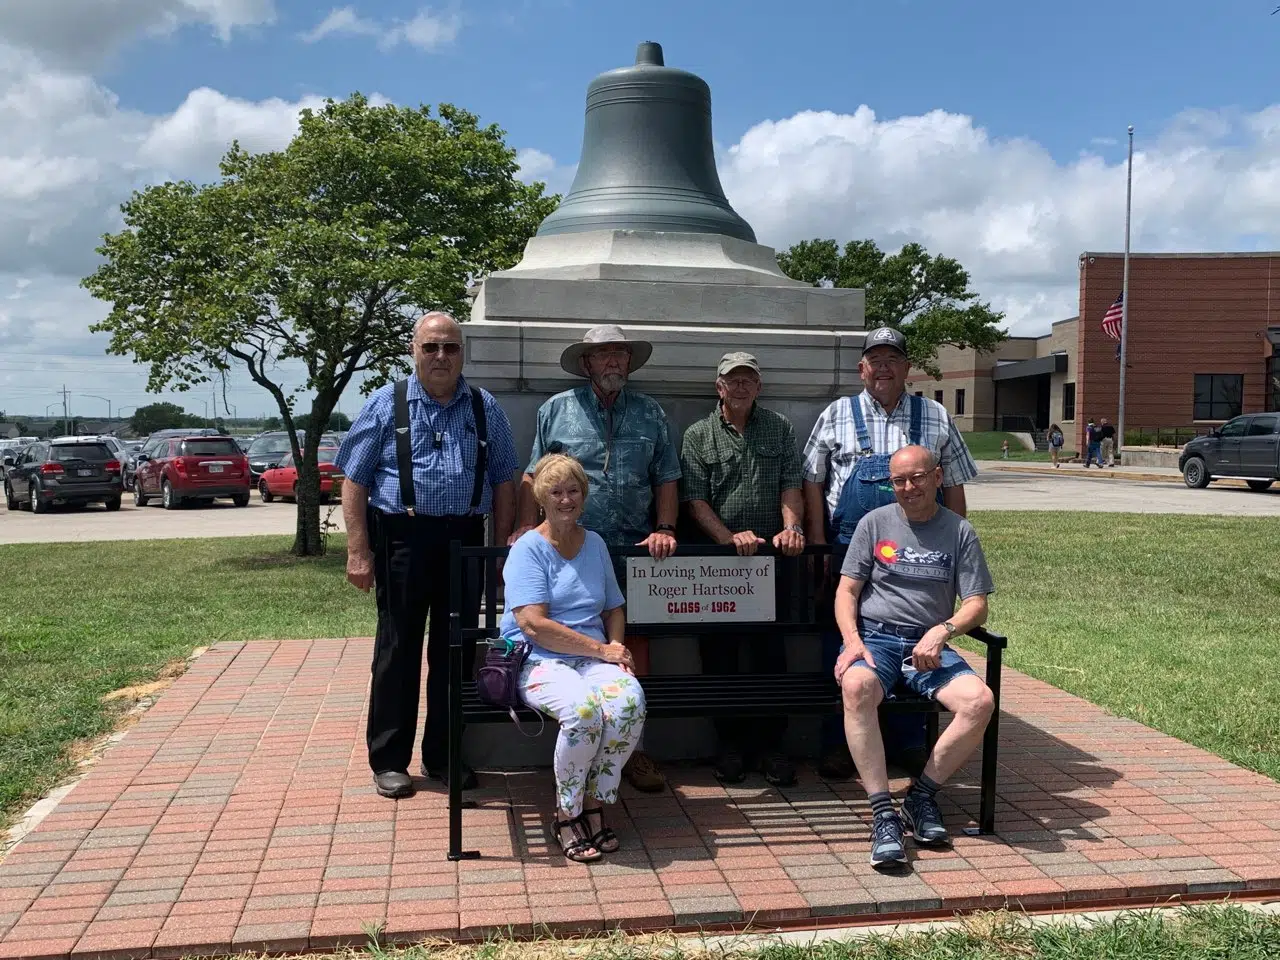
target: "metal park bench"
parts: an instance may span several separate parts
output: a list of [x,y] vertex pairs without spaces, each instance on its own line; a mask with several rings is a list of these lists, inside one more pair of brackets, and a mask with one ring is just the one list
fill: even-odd
[[[498,562],[508,554],[508,547],[465,547],[455,540],[450,547],[451,602],[450,606],[449,767],[449,860],[479,858],[479,852],[462,850],[462,811],[467,805],[462,796],[462,735],[465,724],[509,722],[509,714],[478,699],[473,678],[464,675],[464,645],[495,640],[499,637]],[[757,675],[646,675],[642,679],[649,719],[753,715],[826,715],[841,710],[841,694],[829,671]],[[763,547],[758,556],[776,556],[778,565],[790,564],[789,590],[780,601],[775,621],[648,623],[635,625],[635,632],[654,638],[711,634],[774,634],[780,644],[790,635],[818,635],[834,627],[826,606],[816,602],[812,566],[831,550],[826,546],[813,546],[796,558],[786,558]],[[1008,642],[1005,637],[980,627],[968,634],[987,646],[986,682],[994,697],[996,708],[984,734],[978,824],[966,832],[980,836],[994,833],[1002,653]],[[926,713],[927,749],[932,750],[938,736],[940,704],[923,698],[900,695],[880,705],[883,713]],[[484,597],[479,626],[464,628],[461,614],[464,568],[477,577],[483,567]],[[733,547],[680,545],[675,558],[737,557]],[[614,556],[648,557],[641,547],[610,550]],[[524,707],[520,719],[536,721],[538,714]]]

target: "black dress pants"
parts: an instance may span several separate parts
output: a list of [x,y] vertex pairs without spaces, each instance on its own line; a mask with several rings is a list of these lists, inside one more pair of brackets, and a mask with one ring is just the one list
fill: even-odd
[[[450,574],[448,548],[453,539],[469,546],[484,545],[484,517],[432,517],[385,514],[371,510],[369,520],[374,562],[376,601],[378,614],[367,730],[369,762],[374,774],[391,771],[408,772],[418,714],[424,639],[427,629],[427,715],[421,753],[424,764],[433,770],[445,768],[448,752],[449,635]],[[463,628],[477,625],[483,573],[479,560],[464,568]],[[474,666],[475,643],[464,643],[464,676],[470,676]]]

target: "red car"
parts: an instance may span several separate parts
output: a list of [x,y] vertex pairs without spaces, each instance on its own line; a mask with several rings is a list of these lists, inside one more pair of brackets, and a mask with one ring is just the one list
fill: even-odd
[[[264,471],[258,482],[258,489],[263,503],[270,503],[277,497],[297,500],[298,471],[294,463],[293,454],[285,454],[277,465]],[[322,447],[317,450],[318,465],[320,473],[320,501],[325,504],[333,497],[340,498],[343,475],[334,462],[338,453],[338,447]]]
[[137,457],[134,490],[135,505],[144,507],[152,497],[159,496],[166,509],[176,509],[189,500],[209,502],[218,497],[231,498],[238,507],[247,506],[250,499],[251,485],[248,461],[232,437],[206,436],[152,437]]

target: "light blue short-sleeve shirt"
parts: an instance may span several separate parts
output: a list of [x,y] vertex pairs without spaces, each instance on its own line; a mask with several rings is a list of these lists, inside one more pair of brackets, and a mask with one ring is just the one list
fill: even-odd
[[[503,569],[505,589],[505,610],[500,626],[501,636],[514,639],[524,636],[513,614],[516,608],[532,604],[547,604],[550,619],[601,642],[607,642],[602,613],[623,606],[625,599],[619,587],[605,542],[598,534],[588,530],[583,544],[575,557],[566,560],[537,530],[530,530],[520,537],[511,548]],[[538,647],[535,642],[530,657],[554,657],[567,656]]]

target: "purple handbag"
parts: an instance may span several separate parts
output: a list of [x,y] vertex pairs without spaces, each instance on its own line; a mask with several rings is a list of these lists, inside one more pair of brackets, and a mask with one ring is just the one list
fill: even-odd
[[526,640],[501,637],[490,642],[483,661],[476,673],[476,688],[478,699],[487,704],[506,709],[520,731],[524,734],[515,710],[525,705],[521,692],[521,673],[533,646]]

